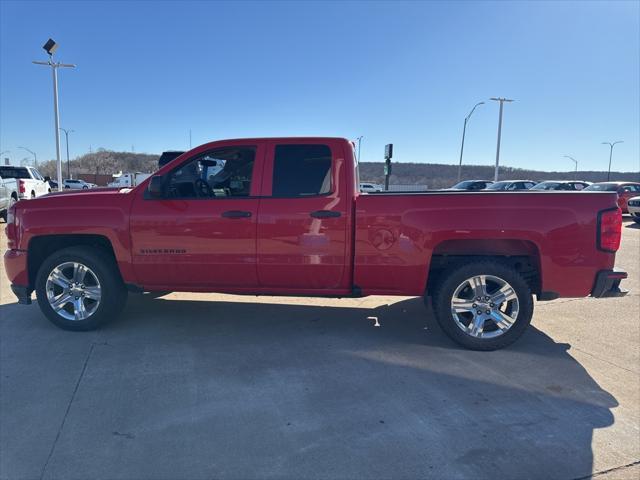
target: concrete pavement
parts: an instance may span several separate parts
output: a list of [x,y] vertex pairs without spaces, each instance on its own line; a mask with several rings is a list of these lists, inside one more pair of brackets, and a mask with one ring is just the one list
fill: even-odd
[[35,306],[17,306],[3,273],[0,297],[0,479],[32,479],[391,478],[493,479],[498,478],[584,479],[594,474],[607,479],[638,478],[640,463],[640,229],[627,219],[618,262],[632,277],[624,285],[633,292],[623,299],[566,299],[536,304],[533,326],[513,347],[493,353],[471,352],[458,348],[442,334],[420,299],[380,297],[351,300],[240,297],[210,294],[171,294],[155,300],[132,295],[124,316],[98,332],[85,333],[64,332],[51,325]]

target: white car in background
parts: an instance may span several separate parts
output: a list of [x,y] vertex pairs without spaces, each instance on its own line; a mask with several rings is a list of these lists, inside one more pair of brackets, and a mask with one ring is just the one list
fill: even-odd
[[628,211],[632,218],[636,223],[640,224],[640,196],[630,198],[627,202]]
[[65,179],[63,182],[63,187],[66,189],[88,189],[93,188],[97,185],[90,183],[86,182],[80,179]]
[[35,167],[25,166],[16,166],[6,165],[0,167],[0,176],[4,179],[15,179],[18,183],[18,193],[19,199],[24,199],[35,198],[49,193],[50,188],[48,183]]
[[360,191],[363,192],[369,193],[374,192],[382,192],[384,188],[380,185],[373,183],[363,182],[365,183],[360,183]]

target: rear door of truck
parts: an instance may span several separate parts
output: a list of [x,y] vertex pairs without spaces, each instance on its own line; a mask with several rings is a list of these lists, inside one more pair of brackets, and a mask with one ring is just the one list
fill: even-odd
[[257,242],[258,280],[261,289],[276,292],[281,289],[291,293],[315,292],[322,290],[329,294],[350,292],[351,277],[350,258],[350,236],[347,231],[350,224],[351,203],[348,197],[345,172],[348,168],[342,141],[338,139],[294,139],[290,140],[269,140],[267,146],[261,196],[258,213]]

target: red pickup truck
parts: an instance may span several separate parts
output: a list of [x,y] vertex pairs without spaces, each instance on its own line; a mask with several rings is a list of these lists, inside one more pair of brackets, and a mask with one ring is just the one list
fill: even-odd
[[568,297],[624,295],[619,286],[626,273],[613,268],[621,236],[621,215],[614,192],[495,192],[491,191],[360,194],[357,166],[352,142],[339,138],[273,138],[216,141],[196,148],[177,157],[136,188],[95,190],[52,194],[13,206],[9,212],[5,268],[20,303],[30,303],[34,289],[42,312],[57,326],[71,330],[90,330],[113,318],[124,306],[128,292],[161,291],[224,292],[238,294],[323,296],[339,297],[387,295],[431,297],[438,323],[451,338],[469,349],[488,350],[504,347],[519,337],[531,321],[534,295],[540,300]]

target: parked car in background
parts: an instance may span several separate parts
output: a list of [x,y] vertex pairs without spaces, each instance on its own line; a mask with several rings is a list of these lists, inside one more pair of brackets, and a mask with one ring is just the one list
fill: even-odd
[[7,179],[16,179],[18,183],[18,195],[19,199],[30,198],[35,198],[46,194],[50,192],[49,184],[36,168],[27,166],[0,166],[0,177]]
[[199,146],[164,167],[136,188],[70,192],[12,205],[6,230],[9,250],[5,254],[5,268],[12,289],[22,304],[29,303],[34,289],[42,312],[57,326],[71,330],[91,330],[114,318],[124,306],[128,291],[186,291],[343,297],[374,295],[421,296],[432,302],[437,320],[449,337],[468,348],[490,351],[511,344],[527,329],[533,314],[533,296],[546,301],[562,297],[604,297],[625,295],[619,284],[628,274],[613,267],[621,236],[622,218],[614,192],[526,192],[491,194],[484,192],[450,192],[363,194],[358,189],[354,144],[345,138],[228,139]]
[[634,182],[624,182],[618,181],[616,182],[602,182],[591,184],[587,190],[592,191],[609,191],[618,193],[618,205],[621,209],[623,213],[629,213],[627,203],[630,198],[640,195],[640,183]]
[[488,180],[469,180],[460,182],[453,186],[443,190],[454,191],[452,190],[465,191],[475,191],[482,190],[486,188],[495,182]]
[[63,184],[65,189],[87,189],[96,187],[96,185],[92,183],[85,182],[84,180],[78,179],[64,179]]
[[49,192],[56,191],[58,190],[58,183],[50,178],[45,176],[45,180],[46,180],[49,186]]
[[498,191],[509,191],[528,190],[535,186],[536,182],[529,180],[508,180],[506,181],[501,181],[493,183],[485,188],[485,190]]
[[537,190],[546,191],[550,190],[563,191],[579,191],[583,190],[591,184],[585,181],[565,180],[553,180],[551,181],[544,181],[533,186],[530,190]]
[[363,192],[367,193],[374,192],[381,192],[383,191],[383,187],[381,185],[373,183],[368,183],[364,182],[366,183],[360,183],[360,191]]
[[640,196],[630,198],[627,202],[628,212],[636,223],[640,224]]
[[151,176],[151,174],[138,172],[134,173],[123,173],[122,172],[113,175],[114,181],[108,184],[109,187],[126,188],[130,188],[134,187]]
[[18,181],[15,179],[4,179],[0,176],[0,217],[6,221],[7,219],[7,211],[12,205],[18,201]]

